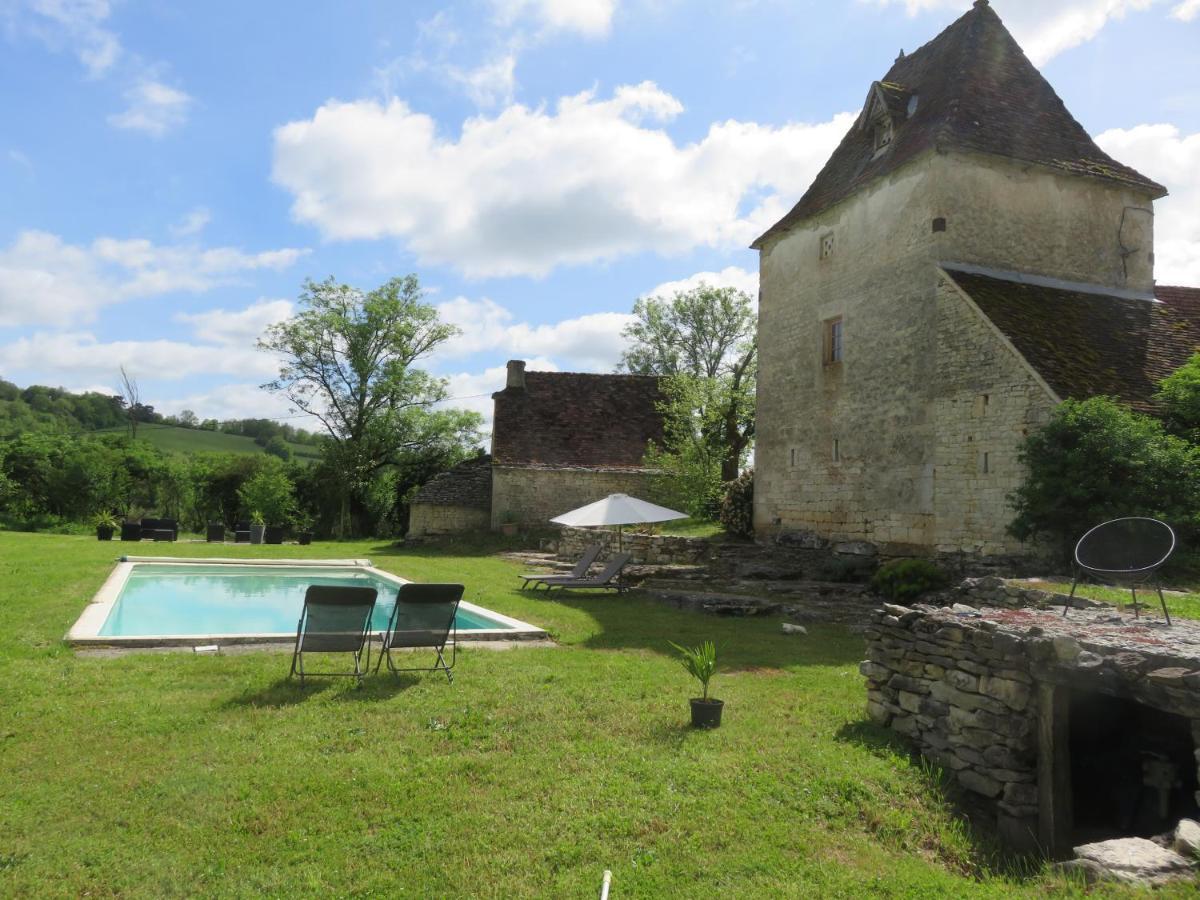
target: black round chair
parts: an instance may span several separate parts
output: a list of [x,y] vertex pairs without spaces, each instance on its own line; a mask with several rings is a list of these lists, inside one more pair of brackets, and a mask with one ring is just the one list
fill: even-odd
[[[1075,547],[1076,572],[1070,594],[1073,599],[1080,577],[1092,576],[1101,581],[1129,584],[1136,618],[1141,605],[1136,593],[1137,586],[1151,584],[1157,591],[1167,624],[1171,623],[1157,574],[1176,548],[1176,537],[1170,526],[1160,520],[1144,517],[1124,517],[1097,525],[1082,536]],[[1067,602],[1062,613],[1066,616],[1071,604]]]

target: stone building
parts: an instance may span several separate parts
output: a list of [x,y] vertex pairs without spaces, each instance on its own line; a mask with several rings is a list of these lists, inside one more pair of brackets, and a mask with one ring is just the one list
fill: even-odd
[[438,476],[420,489],[411,507],[409,535],[414,537],[495,528],[507,522],[525,525],[546,525],[550,518],[617,492],[645,497],[657,472],[643,464],[648,445],[663,441],[661,379],[656,376],[546,372],[526,372],[524,361],[514,360],[508,362],[505,389],[493,394],[494,410],[491,456],[469,461]]
[[1023,478],[1016,454],[1021,441],[1064,398],[1106,393],[1148,410],[1155,384],[1200,346],[1200,289],[1155,287],[1153,275],[1153,201],[1167,194],[1162,186],[1101,152],[1018,46],[986,0],[977,0],[971,9],[925,46],[896,60],[882,80],[872,83],[859,117],[797,205],[752,245],[760,251],[760,364],[756,434],[755,526],[760,535],[794,531],[820,540],[867,541],[893,553],[1010,554],[1023,549],[1004,531],[1012,516],[1006,497]]
[[506,521],[542,526],[554,516],[618,492],[644,497],[655,472],[642,462],[650,443],[661,443],[663,436],[661,378],[653,376],[526,371],[522,360],[508,362],[506,387],[493,395],[494,402],[491,522],[493,529]]

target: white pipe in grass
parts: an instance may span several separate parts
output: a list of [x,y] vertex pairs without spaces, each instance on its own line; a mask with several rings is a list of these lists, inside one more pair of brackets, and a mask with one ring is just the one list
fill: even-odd
[[608,869],[604,870],[602,884],[600,892],[600,900],[608,900],[612,877],[612,872]]

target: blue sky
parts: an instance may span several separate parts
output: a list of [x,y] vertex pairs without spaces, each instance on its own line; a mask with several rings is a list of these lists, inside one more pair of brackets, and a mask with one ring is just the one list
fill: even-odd
[[[428,362],[466,406],[486,412],[506,358],[526,357],[534,368],[610,371],[621,349],[620,330],[636,297],[710,279],[755,292],[757,260],[746,244],[798,199],[899,49],[914,50],[969,7],[963,0],[854,0],[814,3],[773,0],[464,0],[452,3],[171,3],[164,0],[0,0],[0,375],[9,381],[112,390],[122,363],[138,377],[144,398],[166,413],[188,408],[205,417],[288,416],[287,404],[259,390],[275,363],[253,345],[264,326],[290,313],[303,279],[328,276],[369,289],[394,275],[417,272],[433,303],[465,333]],[[1200,0],[996,0],[994,7],[1080,120],[1109,152],[1167,185],[1173,195],[1156,208],[1158,281],[1200,285]]]

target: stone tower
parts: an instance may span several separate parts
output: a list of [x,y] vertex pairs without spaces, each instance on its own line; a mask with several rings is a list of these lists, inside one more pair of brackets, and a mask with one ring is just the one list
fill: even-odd
[[760,365],[756,454],[755,522],[758,533],[807,532],[832,541],[865,540],[899,553],[1009,553],[1020,549],[1004,530],[1012,516],[1006,497],[1022,478],[1016,450],[1026,430],[1044,420],[1062,396],[956,281],[956,273],[1139,304],[1153,303],[1153,203],[1166,189],[1101,151],[1022,51],[986,0],[976,0],[972,8],[928,44],[896,61],[883,79],[870,85],[861,114],[797,205],[752,245],[760,251]]

